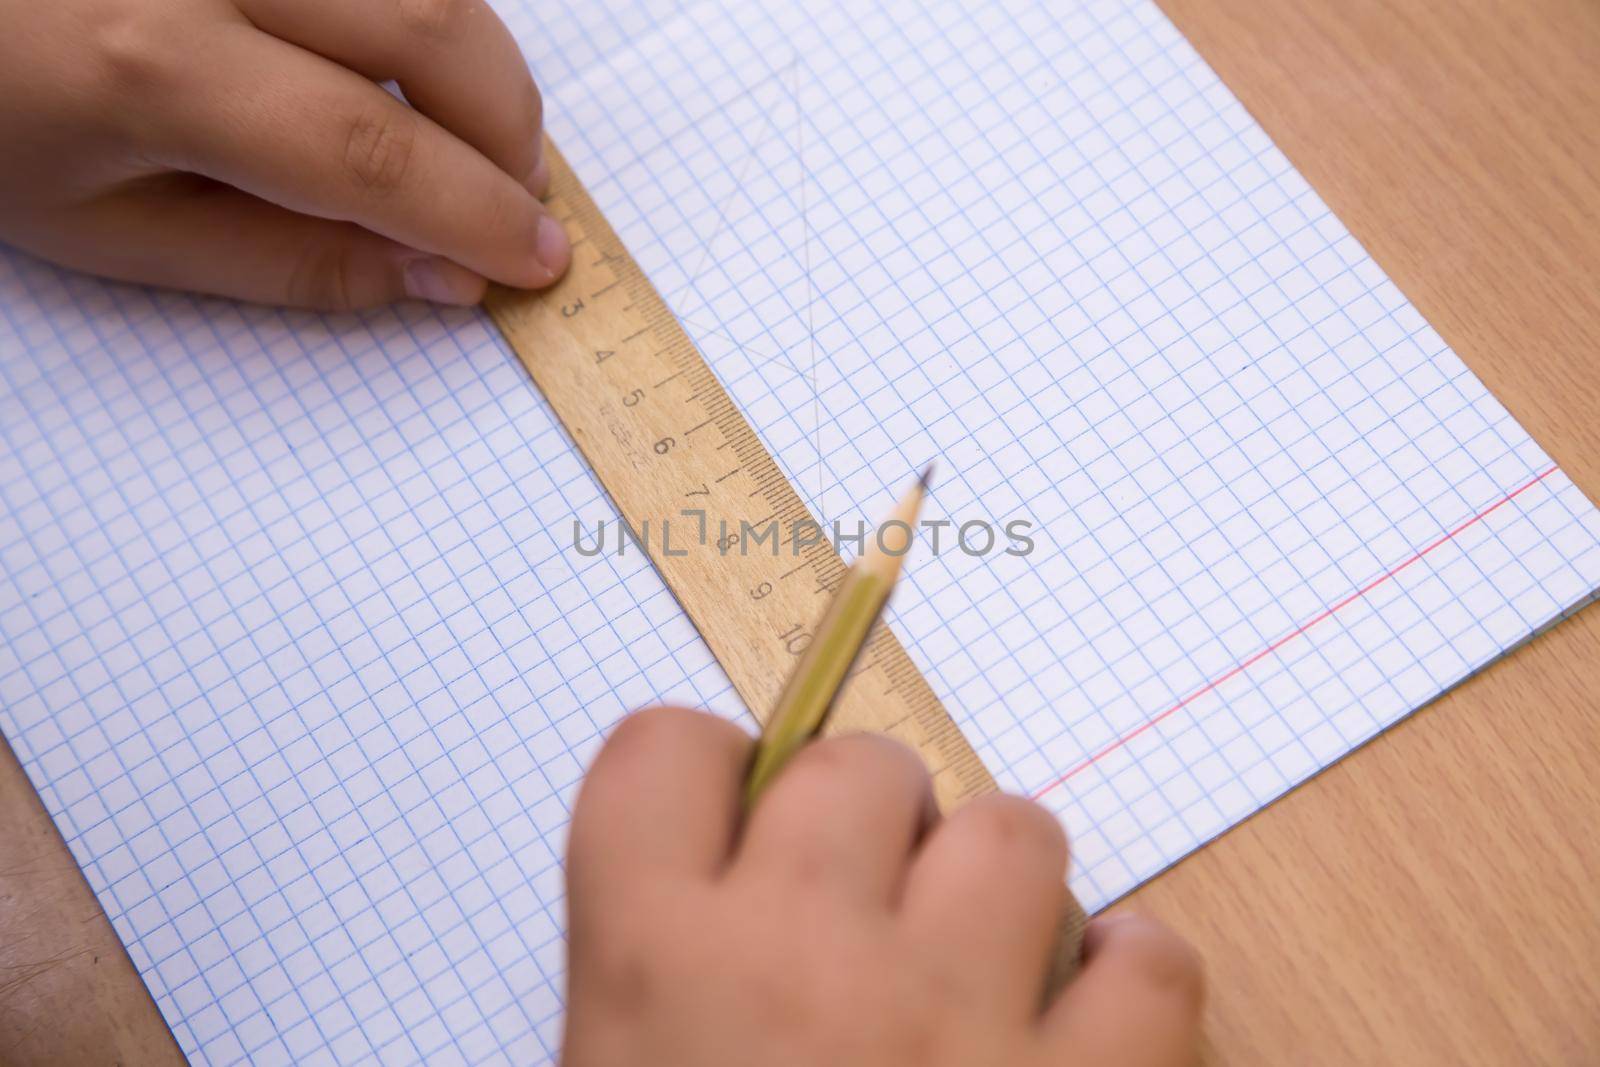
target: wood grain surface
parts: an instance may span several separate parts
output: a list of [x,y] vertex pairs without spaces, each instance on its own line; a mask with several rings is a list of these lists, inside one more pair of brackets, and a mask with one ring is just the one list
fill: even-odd
[[[1581,613],[1405,722],[1137,892],[1128,902],[1177,924],[1200,946],[1209,967],[1208,1060],[1228,1064],[1600,1064],[1600,658],[1600,609]],[[1600,494],[1600,13],[1593,0],[1162,0],[1163,7],[1404,292],[1593,500]]]
[[[1205,953],[1211,980],[1206,1060],[1223,1064],[1422,1063],[1600,1063],[1600,608],[1583,613],[1445,697],[1141,889],[1123,904],[1155,912],[1185,931]],[[1166,11],[1432,324],[1591,497],[1600,497],[1600,90],[1600,1],[1585,0],[1160,0]],[[10,751],[0,745],[0,1064],[160,1064],[182,1062],[176,1046]]]

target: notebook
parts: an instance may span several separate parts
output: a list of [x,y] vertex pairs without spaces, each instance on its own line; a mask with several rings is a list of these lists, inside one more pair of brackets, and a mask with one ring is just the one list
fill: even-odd
[[[663,3],[617,0],[559,7],[511,0],[498,4],[544,86],[551,134],[819,518],[872,521],[927,459],[941,465],[928,518],[1026,524],[1028,553],[919,547],[891,611],[893,627],[1003,787],[1035,796],[1062,818],[1074,841],[1073,887],[1092,910],[1116,898],[1586,601],[1600,582],[1600,515],[1433,331],[1149,0]],[[315,316],[106,284],[6,251],[0,264],[0,722],[186,1053],[197,1063],[530,1063],[556,1056],[563,1008],[563,834],[585,763],[628,708],[670,700],[746,715],[716,663],[642,556],[575,552],[572,531],[616,516],[550,410],[481,314],[408,305],[360,315]]]

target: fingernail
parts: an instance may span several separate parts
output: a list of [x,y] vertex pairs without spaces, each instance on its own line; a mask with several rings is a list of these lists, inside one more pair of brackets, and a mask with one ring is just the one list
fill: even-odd
[[541,218],[536,232],[534,253],[539,262],[552,273],[553,277],[559,277],[567,268],[570,258],[570,243],[562,225],[554,218],[547,214]]
[[535,196],[542,199],[548,194],[550,182],[550,170],[548,162],[542,155],[530,173],[525,186]]
[[406,295],[412,298],[440,304],[467,306],[477,303],[482,297],[482,283],[476,276],[453,264],[435,257],[424,256],[408,261],[403,268],[403,278]]

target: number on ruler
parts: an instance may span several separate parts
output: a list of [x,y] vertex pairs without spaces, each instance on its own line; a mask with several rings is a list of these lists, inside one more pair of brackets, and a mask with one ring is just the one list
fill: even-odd
[[798,656],[804,652],[811,642],[812,634],[804,630],[802,626],[797,623],[788,630],[778,635],[780,640],[784,642],[784,646],[791,655]]

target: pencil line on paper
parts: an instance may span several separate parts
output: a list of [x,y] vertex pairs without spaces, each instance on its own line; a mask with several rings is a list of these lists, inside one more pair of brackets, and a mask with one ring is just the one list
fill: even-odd
[[799,171],[800,187],[799,196],[802,237],[803,270],[806,280],[805,321],[809,347],[810,365],[809,375],[812,397],[814,444],[817,453],[818,485],[816,508],[818,514],[826,514],[823,500],[826,490],[826,461],[823,449],[817,342],[814,317],[817,295],[811,256],[811,228],[809,223],[806,158],[805,153],[805,115],[801,99],[801,70],[797,55],[794,71],[794,98],[796,110],[796,157]]

